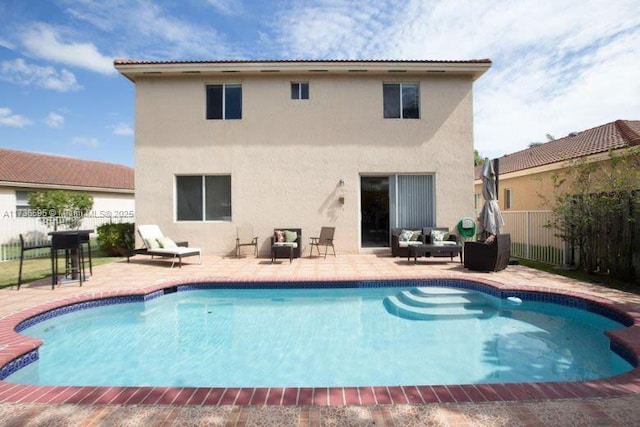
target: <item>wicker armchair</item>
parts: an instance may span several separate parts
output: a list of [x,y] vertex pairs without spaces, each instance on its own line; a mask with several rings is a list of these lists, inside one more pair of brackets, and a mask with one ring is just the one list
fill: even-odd
[[511,242],[510,234],[499,234],[491,245],[484,242],[479,242],[471,241],[465,242],[464,249],[464,267],[472,270],[489,272],[490,271],[499,271],[505,269],[509,263]]

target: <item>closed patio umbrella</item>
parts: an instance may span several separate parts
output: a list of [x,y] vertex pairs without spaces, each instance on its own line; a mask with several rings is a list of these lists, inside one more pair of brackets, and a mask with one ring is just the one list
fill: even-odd
[[481,232],[485,232],[494,236],[501,233],[504,222],[497,201],[497,192],[496,185],[497,175],[495,171],[493,162],[486,158],[481,172],[482,185],[482,190],[485,201],[479,217],[479,228]]

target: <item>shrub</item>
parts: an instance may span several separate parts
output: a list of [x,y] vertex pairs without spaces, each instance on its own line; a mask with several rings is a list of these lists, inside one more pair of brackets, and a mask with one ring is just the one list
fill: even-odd
[[98,242],[101,250],[109,256],[128,256],[134,253],[133,252],[135,243],[134,228],[135,230],[134,223],[107,223],[97,227],[98,237]]

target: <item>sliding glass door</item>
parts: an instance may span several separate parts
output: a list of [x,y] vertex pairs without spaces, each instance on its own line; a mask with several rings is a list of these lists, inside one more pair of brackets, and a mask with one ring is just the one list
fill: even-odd
[[435,200],[434,175],[419,175],[362,176],[361,181],[361,247],[388,247],[390,243],[390,229],[394,227],[418,228],[426,226],[435,226]]
[[389,177],[383,176],[361,176],[361,247],[365,248],[389,246],[389,220],[390,210],[389,187]]

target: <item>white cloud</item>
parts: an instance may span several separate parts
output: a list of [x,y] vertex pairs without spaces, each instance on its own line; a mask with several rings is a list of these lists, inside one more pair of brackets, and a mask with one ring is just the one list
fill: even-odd
[[113,133],[114,135],[123,136],[131,136],[135,133],[134,132],[133,128],[129,125],[125,123],[119,123],[113,127]]
[[18,114],[13,114],[11,109],[3,107],[0,107],[0,126],[5,126],[21,128],[31,125],[32,121]]
[[459,60],[489,58],[493,60],[493,67],[475,83],[474,96],[475,147],[483,156],[496,157],[526,148],[530,142],[544,141],[547,132],[559,138],[571,132],[587,129],[619,119],[637,119],[640,111],[640,80],[635,76],[640,65],[640,26],[636,17],[640,16],[640,3],[636,0],[566,0],[559,2],[552,0],[448,0],[435,1],[411,0],[401,5],[373,0],[361,0],[355,8],[352,3],[333,0],[322,0],[312,3],[295,0],[275,15],[269,40],[275,40],[285,58],[342,59],[404,59]]
[[47,116],[44,121],[47,126],[51,128],[60,128],[64,126],[64,122],[65,120],[64,116],[54,112],[50,112]]
[[100,145],[98,139],[93,137],[89,137],[79,136],[80,137],[75,137],[71,140],[73,145],[78,145],[90,148],[96,148]]
[[4,39],[0,38],[0,47],[3,47],[7,49],[11,50],[15,49],[15,45],[9,41]]
[[60,31],[46,24],[39,23],[32,26],[25,31],[22,35],[22,41],[24,45],[31,54],[41,58],[82,68],[104,74],[114,73],[113,58],[108,57],[101,54],[93,43],[82,43],[74,42],[66,43],[60,40]]
[[243,10],[242,3],[236,0],[206,0],[212,6],[220,13],[224,15],[236,15],[241,14]]
[[[165,59],[220,58],[238,55],[217,30],[214,24],[209,22],[204,25],[196,23],[193,17],[183,13],[179,6],[170,11],[169,4],[160,5],[148,0],[134,0],[105,2],[101,0],[78,0],[71,2],[67,12],[75,18],[88,23],[104,32],[105,42],[112,46],[114,52],[127,52],[122,56],[160,60]],[[222,12],[235,13],[238,9],[237,3],[224,0],[212,0],[211,4]],[[93,33],[92,37],[98,37],[99,33]],[[111,62],[108,66],[113,69]]]
[[45,67],[27,63],[24,59],[19,58],[11,61],[3,61],[0,64],[0,79],[9,82],[25,86],[31,86],[63,92],[73,91],[81,89],[73,73],[65,69],[58,71],[49,66]]

